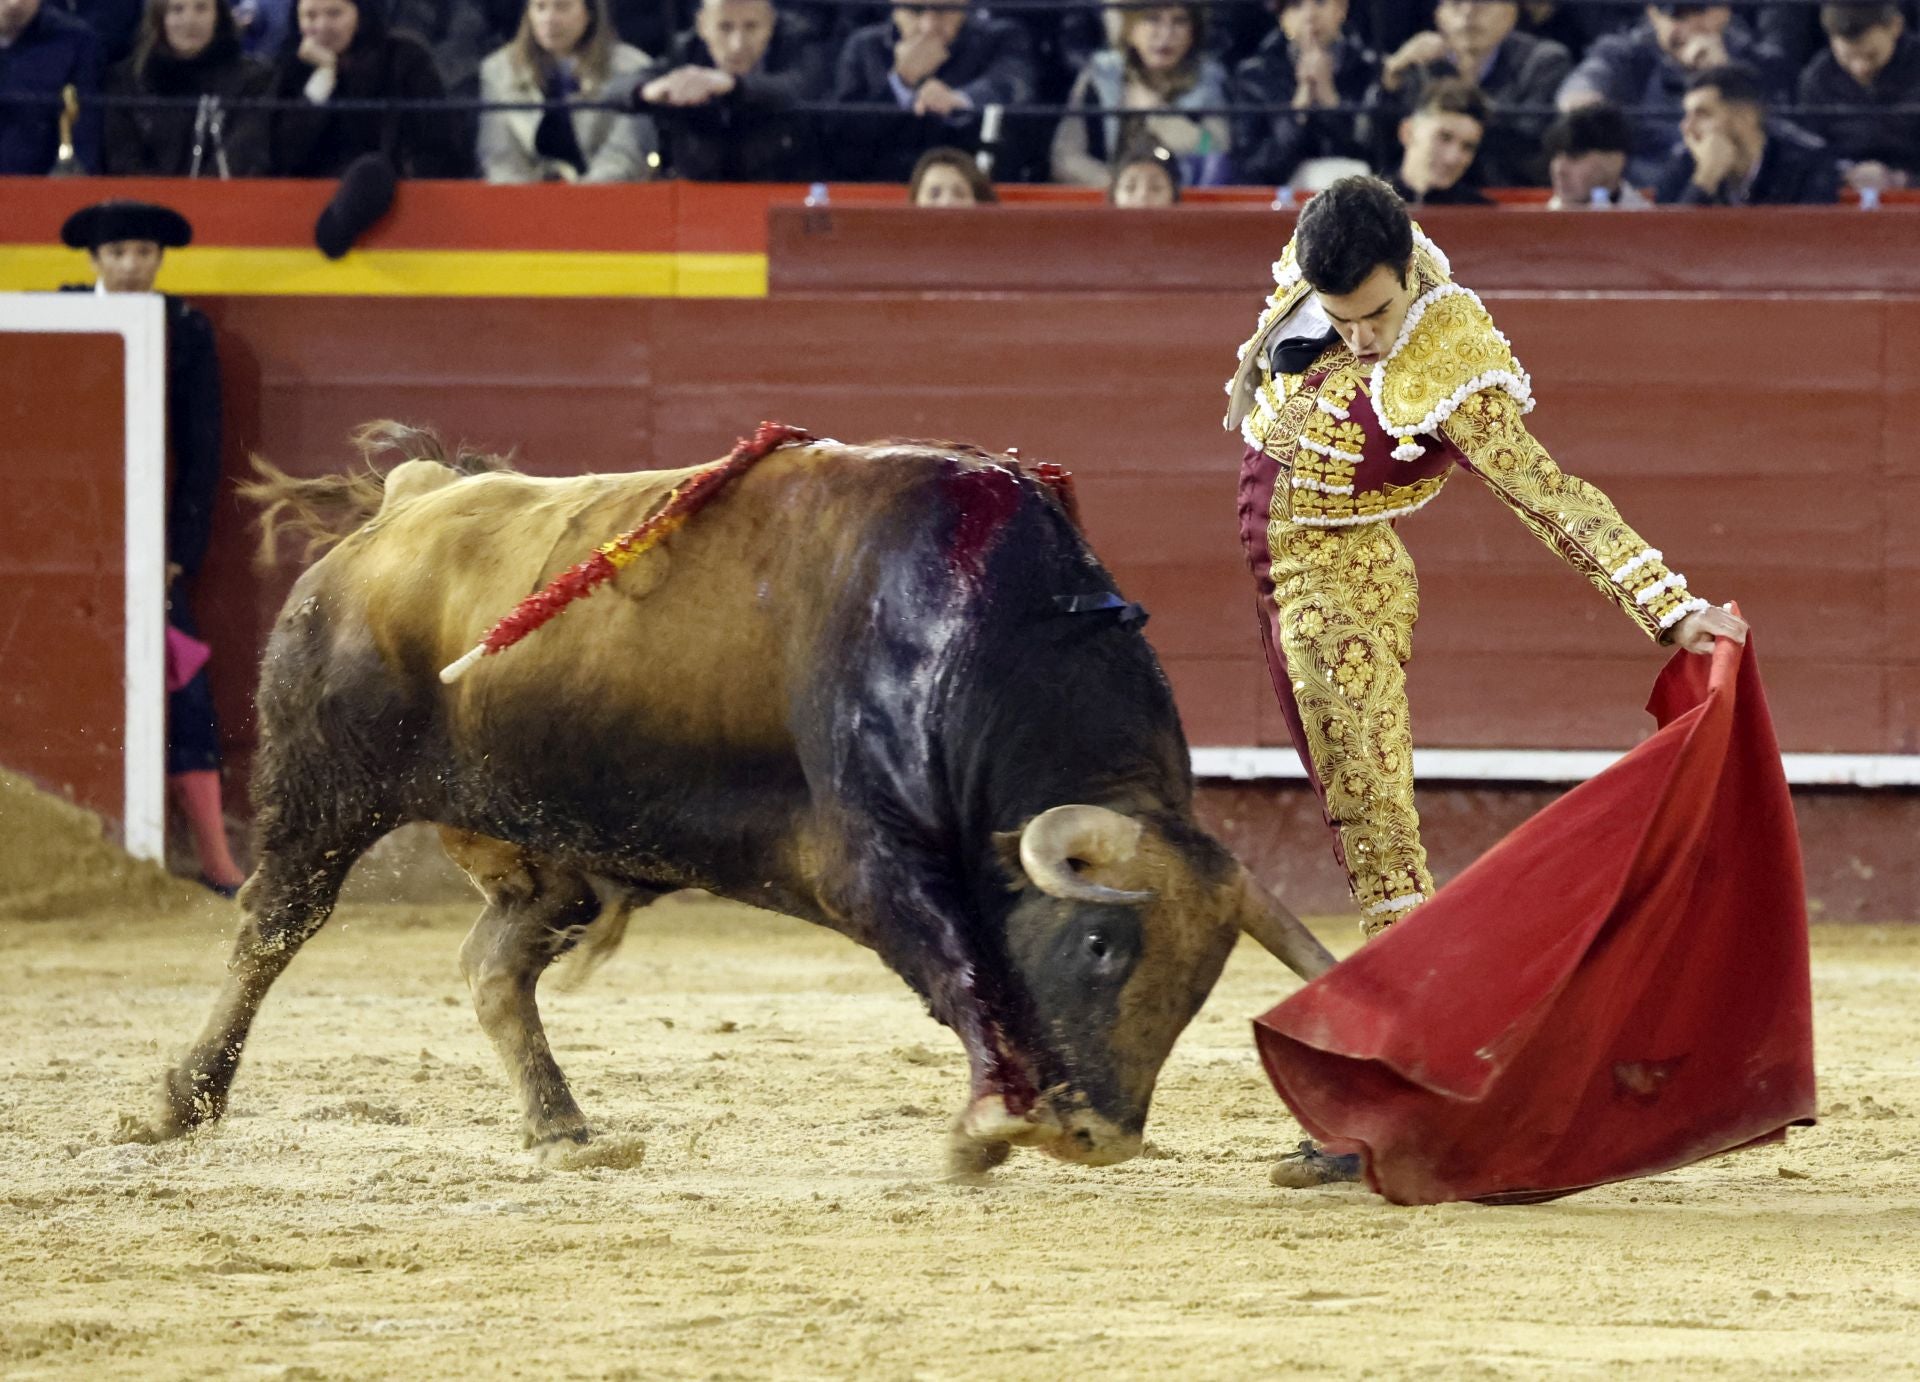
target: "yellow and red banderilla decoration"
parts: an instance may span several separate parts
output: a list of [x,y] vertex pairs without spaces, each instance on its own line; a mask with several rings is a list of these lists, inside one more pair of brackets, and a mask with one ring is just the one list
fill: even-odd
[[442,683],[455,683],[483,657],[508,649],[601,585],[671,535],[731,483],[780,446],[809,443],[815,439],[804,430],[772,422],[763,422],[752,438],[739,439],[726,461],[698,472],[671,491],[660,510],[636,528],[600,546],[591,555],[554,578],[543,589],[526,597],[509,613],[500,619],[472,649],[440,671]]

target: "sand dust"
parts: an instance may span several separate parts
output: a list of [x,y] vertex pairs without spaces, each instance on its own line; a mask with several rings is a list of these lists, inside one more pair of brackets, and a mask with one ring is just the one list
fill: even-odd
[[1021,1153],[984,1188],[940,1183],[943,1131],[963,1095],[960,1052],[875,959],[824,931],[715,903],[669,901],[638,916],[625,949],[582,990],[547,997],[550,1032],[590,1117],[611,1136],[604,1164],[556,1171],[521,1151],[508,1091],[467,1005],[454,957],[472,907],[344,908],[270,996],[222,1126],[163,1146],[114,1145],[116,1115],[146,1105],[156,1071],[202,1022],[222,966],[229,909],[152,918],[101,912],[0,928],[0,1375],[109,1377],[998,1378],[1078,1377],[1882,1377],[1920,1374],[1920,1066],[1920,928],[1824,930],[1815,950],[1825,1122],[1777,1147],[1535,1208],[1392,1208],[1353,1186],[1284,1193],[1266,1184],[1268,1160],[1297,1134],[1256,1068],[1246,1019],[1293,986],[1271,961],[1246,946],[1167,1066],[1145,1157],[1112,1169],[1073,1168]]

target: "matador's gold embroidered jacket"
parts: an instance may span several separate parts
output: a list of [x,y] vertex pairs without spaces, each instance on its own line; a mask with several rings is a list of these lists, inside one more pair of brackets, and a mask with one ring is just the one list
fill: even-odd
[[1292,242],[1275,265],[1276,286],[1253,337],[1241,349],[1225,425],[1278,462],[1291,492],[1291,522],[1307,526],[1338,527],[1398,518],[1431,502],[1456,464],[1479,474],[1532,531],[1611,598],[1650,635],[1660,639],[1689,613],[1707,607],[1622,518],[1603,492],[1561,471],[1521,420],[1533,406],[1530,381],[1477,296],[1451,280],[1448,260],[1416,226],[1416,294],[1398,338],[1388,353],[1365,374],[1337,339],[1294,374],[1273,368],[1273,346],[1332,332],[1295,263]]

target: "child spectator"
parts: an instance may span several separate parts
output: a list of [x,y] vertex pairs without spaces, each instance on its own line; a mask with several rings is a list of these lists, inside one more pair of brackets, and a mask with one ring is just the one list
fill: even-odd
[[1356,116],[1337,107],[1360,105],[1377,73],[1377,58],[1346,31],[1348,0],[1282,0],[1277,9],[1277,26],[1235,73],[1234,104],[1279,106],[1269,114],[1237,117],[1232,125],[1235,172],[1242,181],[1270,185],[1289,184],[1302,163],[1317,158],[1365,159]]
[[812,181],[824,173],[814,116],[794,112],[796,103],[821,99],[830,81],[829,54],[802,18],[776,10],[770,0],[703,0],[692,30],[677,38],[666,58],[644,73],[635,93],[636,108],[648,111],[660,129],[663,174],[704,181]]
[[1607,103],[1596,103],[1561,115],[1546,131],[1542,144],[1549,161],[1549,178],[1553,193],[1547,207],[1552,210],[1581,209],[1595,206],[1637,210],[1653,204],[1624,177],[1633,142],[1632,125],[1621,110]]
[[447,94],[428,51],[416,38],[388,31],[378,2],[362,7],[356,0],[298,0],[296,15],[300,39],[297,50],[280,59],[272,91],[281,99],[301,102],[301,108],[275,114],[270,127],[271,170],[282,177],[337,178],[355,159],[370,153],[384,156],[401,176],[447,178],[469,175],[472,164],[470,148],[461,141],[461,122],[442,111],[401,109],[337,111],[329,104],[335,99],[440,100]]
[[1115,208],[1130,209],[1168,207],[1178,204],[1181,194],[1179,164],[1167,150],[1157,148],[1140,150],[1124,158],[1116,167],[1108,192],[1108,200]]
[[1125,111],[1167,106],[1200,111],[1229,104],[1228,75],[1218,60],[1206,54],[1201,43],[1204,10],[1198,5],[1178,4],[1122,11],[1116,45],[1093,56],[1070,93],[1068,105],[1107,114],[1067,115],[1056,129],[1052,153],[1054,181],[1103,188],[1111,185],[1114,161],[1143,147],[1162,147],[1180,161],[1183,178],[1189,185],[1212,185],[1228,181],[1230,129],[1219,115],[1126,115]]
[[267,116],[258,109],[230,109],[231,101],[263,97],[272,80],[272,70],[243,54],[229,0],[149,0],[133,55],[108,75],[106,93],[125,98],[216,98],[218,112],[187,105],[117,106],[105,112],[105,172],[121,176],[262,176],[268,171]]
[[874,107],[876,114],[840,118],[835,124],[833,153],[841,176],[849,180],[905,182],[922,151],[941,145],[978,147],[981,112],[987,105],[1021,103],[1031,98],[1035,76],[1028,32],[1017,23],[978,15],[967,9],[931,9],[896,5],[889,20],[853,31],[840,55],[835,84],[835,101]]
[[1830,204],[1838,197],[1838,166],[1818,141],[1788,126],[1767,124],[1764,95],[1758,75],[1743,65],[1729,64],[1699,73],[1690,80],[1684,99],[1682,126],[1683,149],[1676,153],[1658,182],[1657,201],[1697,205]]
[[1412,205],[1491,205],[1490,200],[1468,178],[1483,138],[1487,112],[1485,99],[1472,84],[1458,78],[1441,78],[1427,83],[1412,114],[1400,122],[1401,157],[1398,170],[1388,181],[1403,200]]
[[997,204],[997,193],[972,156],[957,148],[938,147],[925,152],[916,164],[909,182],[908,196],[910,204],[916,207],[947,207]]
[[100,91],[102,65],[98,40],[84,22],[59,8],[49,8],[40,0],[0,0],[0,98],[25,98],[29,103],[0,106],[0,175],[41,175],[53,168],[59,149],[60,92],[69,84],[77,88],[82,110],[73,135],[76,157],[87,171],[101,169],[101,124],[98,104],[91,99]]
[[1479,157],[1478,180],[1493,186],[1531,186],[1545,183],[1546,169],[1540,142],[1548,117],[1526,110],[1549,106],[1572,67],[1572,56],[1562,44],[1517,30],[1521,6],[1511,0],[1439,0],[1432,29],[1415,34],[1382,60],[1378,84],[1368,98],[1370,126],[1376,139],[1391,139],[1407,111],[1417,108],[1426,85],[1449,76],[1474,84],[1488,103],[1488,124]]
[[544,104],[543,109],[487,110],[481,116],[478,151],[483,174],[490,183],[639,181],[651,177],[657,140],[651,120],[598,104],[611,80],[636,78],[648,65],[647,55],[617,39],[600,0],[527,0],[518,33],[510,43],[490,55],[481,66],[481,95],[486,102]]
[[1778,48],[1734,20],[1729,5],[1653,4],[1646,6],[1644,22],[1627,32],[1607,35],[1595,42],[1561,87],[1556,101],[1562,111],[1603,99],[1627,109],[1650,109],[1661,113],[1636,115],[1636,143],[1627,174],[1635,183],[1650,184],[1661,174],[1679,137],[1679,112],[1688,81],[1697,73],[1732,62],[1746,63],[1758,73],[1764,92],[1784,92],[1790,88],[1792,71]]
[[[1818,17],[1829,47],[1811,60],[1799,82],[1799,100],[1802,105],[1853,108],[1858,114],[1803,117],[1808,128],[1823,137],[1842,166],[1847,184],[1857,189],[1909,186],[1920,176],[1920,117],[1911,109],[1920,105],[1920,40],[1909,32],[1897,4],[1823,4]],[[1894,115],[1889,107],[1908,106],[1908,114]]]

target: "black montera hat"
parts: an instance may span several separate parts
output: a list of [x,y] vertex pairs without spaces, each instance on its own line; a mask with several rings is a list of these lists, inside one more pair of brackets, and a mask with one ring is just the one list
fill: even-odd
[[76,212],[62,225],[62,242],[73,248],[91,250],[115,241],[138,240],[153,241],[168,249],[188,245],[192,237],[192,226],[182,215],[168,207],[139,201],[116,199],[95,204]]
[[356,158],[346,169],[334,194],[316,223],[315,238],[317,247],[330,259],[339,259],[349,252],[356,239],[390,210],[395,195],[397,180],[393,163],[384,154],[370,153]]

